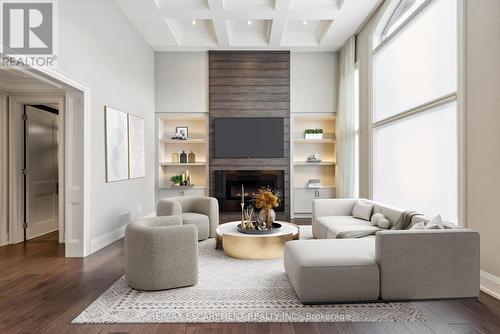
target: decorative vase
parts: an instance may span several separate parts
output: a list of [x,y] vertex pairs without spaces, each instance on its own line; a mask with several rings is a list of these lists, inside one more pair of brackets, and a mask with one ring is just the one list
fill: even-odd
[[195,163],[195,153],[192,151],[191,151],[188,156],[188,162],[191,163]]
[[187,153],[186,155],[185,151],[181,151],[183,152],[180,155],[180,163],[187,163]]
[[175,153],[172,153],[172,158],[171,156],[172,162],[173,163],[179,163],[179,154],[177,152],[173,152]]
[[263,208],[259,213],[258,220],[266,223],[266,228],[269,229],[267,230],[272,229],[272,224],[275,220],[276,218],[276,214],[274,210],[270,208],[269,209],[265,209]]

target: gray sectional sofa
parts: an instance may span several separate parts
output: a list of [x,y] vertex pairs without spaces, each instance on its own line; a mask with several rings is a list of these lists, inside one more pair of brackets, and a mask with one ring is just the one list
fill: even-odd
[[[300,240],[287,242],[284,254],[284,264],[286,272],[300,300],[304,303],[320,303],[354,301],[439,299],[477,297],[479,293],[479,232],[446,224],[444,229],[422,230],[388,230],[373,226],[371,222],[352,217],[353,208],[358,199],[320,199],[313,202],[313,235],[316,240]],[[373,213],[381,213],[394,225],[404,211],[371,201],[373,205]],[[353,231],[367,231],[376,230],[371,235],[361,238],[344,238]],[[423,216],[414,216],[411,221],[411,226],[421,222],[427,223],[430,218]],[[341,234],[344,239],[337,239]]]

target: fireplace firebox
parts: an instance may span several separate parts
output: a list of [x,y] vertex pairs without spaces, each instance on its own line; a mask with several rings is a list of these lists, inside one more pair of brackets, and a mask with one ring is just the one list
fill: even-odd
[[245,191],[244,199],[247,205],[252,203],[253,195],[261,188],[269,188],[278,193],[281,199],[280,204],[274,211],[283,212],[285,207],[285,195],[284,170],[216,170],[214,174],[215,178],[215,196],[218,200],[221,212],[239,212],[241,209],[241,187],[243,184]]

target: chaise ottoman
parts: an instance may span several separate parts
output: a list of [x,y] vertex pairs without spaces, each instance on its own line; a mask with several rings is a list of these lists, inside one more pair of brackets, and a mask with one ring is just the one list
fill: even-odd
[[307,240],[290,241],[286,243],[284,253],[284,266],[288,277],[300,301],[304,303],[322,303],[360,301],[371,301],[379,299],[379,268],[375,258],[375,238],[365,238],[361,239]]

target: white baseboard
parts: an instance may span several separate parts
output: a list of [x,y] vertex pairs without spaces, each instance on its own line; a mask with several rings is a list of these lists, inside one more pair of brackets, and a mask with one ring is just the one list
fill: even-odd
[[101,236],[92,239],[91,242],[90,251],[90,255],[118,240],[122,238],[123,238],[125,229],[126,226],[122,226]]
[[83,248],[79,239],[74,241],[69,241],[65,242],[65,257],[84,257],[85,255],[83,252]]
[[480,272],[480,290],[498,299],[500,299],[500,278],[496,276],[482,270]]
[[[125,231],[126,225],[120,227],[101,236],[95,238],[91,240],[90,253],[92,254],[103,248],[120,239],[124,237],[124,233]],[[156,212],[152,212],[147,215],[141,218],[156,217]]]
[[52,233],[59,230],[59,228],[58,226],[54,228],[47,231],[39,232],[40,233],[31,234],[29,240],[40,237],[41,236],[51,233]]

